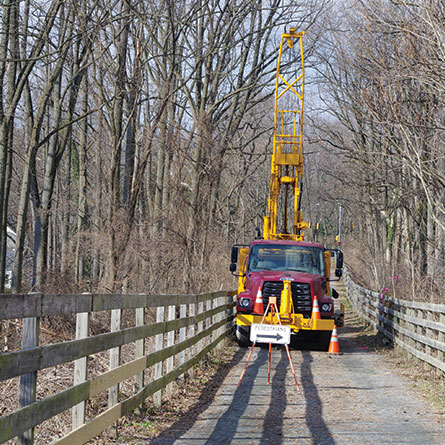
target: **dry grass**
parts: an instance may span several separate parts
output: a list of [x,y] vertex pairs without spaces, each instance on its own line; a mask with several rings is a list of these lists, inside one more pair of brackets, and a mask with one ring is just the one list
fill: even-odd
[[211,354],[193,369],[193,373],[174,383],[174,393],[166,399],[163,395],[163,402],[161,407],[155,409],[150,398],[144,404],[143,415],[138,415],[134,413],[119,420],[116,428],[110,428],[89,442],[89,444],[99,444],[103,445],[111,443],[129,444],[135,444],[150,440],[174,426],[178,421],[183,422],[185,413],[189,416],[197,402],[202,403],[204,397],[211,397],[224,375],[221,370],[226,367],[239,348],[233,345],[219,350],[215,353]]

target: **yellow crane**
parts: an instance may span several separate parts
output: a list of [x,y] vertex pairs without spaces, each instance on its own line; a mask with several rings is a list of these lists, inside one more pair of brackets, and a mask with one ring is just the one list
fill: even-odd
[[[267,214],[264,218],[264,226],[263,235],[264,239],[302,241],[304,237],[304,230],[310,226],[304,220],[300,205],[303,171],[303,115],[304,93],[304,67],[303,44],[302,39],[305,32],[296,32],[294,28],[290,28],[289,32],[282,34],[277,63],[274,108],[274,129],[273,150],[271,162],[271,175]],[[291,53],[291,62],[286,67],[286,74],[282,73],[283,56],[286,52]],[[293,222],[289,227],[289,214],[293,210]],[[279,209],[282,213],[282,218],[279,222]],[[279,223],[281,223],[281,231],[279,231]],[[281,209],[278,208],[281,201]],[[281,200],[279,194],[283,195]]]
[[322,244],[304,241],[304,232],[310,225],[305,221],[300,207],[303,175],[303,124],[304,80],[303,33],[291,28],[281,37],[276,74],[274,110],[274,133],[270,183],[267,212],[264,221],[263,238],[259,237],[248,245],[236,245],[232,247],[230,270],[233,274],[239,266],[237,302],[236,337],[240,345],[249,345],[251,326],[262,322],[264,311],[271,297],[277,301],[281,323],[290,327],[292,340],[314,340],[327,349],[334,325],[343,326],[344,306],[335,312],[333,298],[339,297],[336,291],[330,289],[331,254],[337,254],[335,277],[342,277],[343,253],[338,249],[326,249]]

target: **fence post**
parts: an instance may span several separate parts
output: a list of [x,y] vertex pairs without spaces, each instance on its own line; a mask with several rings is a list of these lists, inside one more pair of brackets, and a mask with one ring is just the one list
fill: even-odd
[[[406,330],[408,330],[408,321],[402,316],[409,316],[407,307],[400,305],[397,301],[392,307],[393,307],[393,309],[398,311],[401,315],[399,315],[398,320],[399,325],[402,327]],[[402,341],[406,343],[407,344],[409,344],[409,338],[406,332],[402,334]]]
[[[89,324],[90,314],[87,312],[76,314],[76,340],[88,337],[89,333]],[[87,380],[87,365],[88,357],[86,356],[75,360],[74,365],[74,386]],[[72,430],[75,430],[85,423],[85,401],[83,401],[72,408]]]
[[[212,335],[211,335],[209,343],[210,343],[215,340],[218,336],[219,332],[219,328],[218,330],[213,331]],[[210,318],[211,324],[209,325],[214,325],[218,320],[219,314],[215,314]],[[218,306],[219,301],[219,297],[213,298],[212,305],[213,309],[216,309]]]
[[[442,331],[438,331],[438,341],[442,343],[445,343],[445,333]],[[439,349],[438,350],[438,358],[441,362],[445,362],[445,353]],[[445,313],[440,313],[439,316],[439,322],[443,325],[441,326],[445,326]],[[437,369],[437,373],[439,376],[444,375],[445,375],[445,373],[439,369]]]
[[[121,328],[122,309],[113,309],[111,312],[111,332],[118,332]],[[109,388],[108,393],[108,406],[109,408],[113,406],[118,403],[119,387],[119,383]],[[110,350],[110,369],[114,369],[120,365],[120,359],[121,347],[116,347],[111,349]]]
[[[230,304],[234,302],[234,296],[232,295],[227,295],[225,298],[228,304],[229,303]],[[226,316],[229,317],[233,315],[234,311],[233,306],[229,308],[228,308],[226,312]],[[227,330],[231,330],[233,326],[233,320],[229,320],[231,321],[227,321],[226,331]]]
[[[20,376],[19,403],[20,408],[24,407],[36,401],[37,370],[36,371]],[[40,317],[28,317],[23,319],[22,326],[22,350],[29,349],[38,346],[40,329]],[[34,444],[34,428],[25,432],[18,437],[17,443],[20,445]],[[36,298],[39,298],[36,294]]]
[[[221,307],[225,305],[225,301],[226,297],[225,296],[221,296],[219,300],[221,308],[221,311],[219,315],[219,320],[220,322],[224,319],[225,315],[225,311]],[[219,335],[224,335],[225,331],[225,329],[224,325],[222,325],[219,330]],[[223,342],[220,343],[222,349],[223,346]]]
[[[415,341],[415,348],[416,350],[421,352],[425,352],[424,349],[425,349],[422,343],[416,340]],[[421,309],[417,309],[416,312],[416,318],[419,318],[417,319],[421,320],[425,317],[423,317],[423,312]],[[423,329],[421,325],[418,325],[414,327],[415,331],[414,332],[418,334],[422,335],[423,331]]]
[[[431,321],[435,320],[434,319],[432,312],[430,310],[426,310],[425,312],[424,310],[424,320]],[[425,344],[425,353],[428,357],[432,357],[432,349],[429,345]],[[425,327],[425,336],[430,338],[434,338],[433,334],[432,336],[433,331],[427,327]],[[427,370],[431,369],[431,365],[429,363],[425,362],[424,363],[424,369]]]
[[[145,354],[145,339],[135,340],[135,359],[142,358]],[[136,327],[145,325],[145,308],[144,307],[140,308],[135,308],[135,323]],[[137,394],[144,386],[144,372],[142,371],[135,375],[134,382],[134,390]],[[137,414],[142,415],[143,409],[143,404],[137,408],[136,411]]]
[[[165,334],[161,333],[156,335],[155,340],[155,351],[159,351],[163,349],[164,343],[164,335]],[[161,360],[160,362],[156,363],[154,367],[154,379],[156,380],[162,377],[162,373],[163,363]],[[153,394],[153,402],[156,407],[160,407],[162,402],[162,390],[160,390]],[[163,306],[157,308],[156,322],[164,322],[165,312],[165,307]]]
[[[167,334],[167,347],[173,346],[175,338],[175,330],[170,330]],[[170,356],[166,361],[166,372],[167,374],[173,370],[174,366],[174,356]],[[174,320],[176,315],[176,308],[173,304],[173,306],[168,306],[168,316],[167,314],[168,321]],[[167,396],[171,394],[173,390],[173,383],[169,383],[165,388]]]
[[[189,315],[190,317],[194,317],[196,312],[196,304],[194,303],[190,303],[189,306]],[[191,323],[188,329],[188,338],[190,338],[194,337],[195,333],[195,324]],[[189,349],[188,347],[187,359],[191,359],[194,355],[194,351],[196,351],[196,345],[192,346],[191,345]],[[188,370],[188,374],[189,376],[193,376],[193,367]]]
[[[212,322],[212,317],[210,316],[211,317],[206,317],[205,327],[206,329],[210,327]],[[209,299],[206,302],[206,311],[210,311],[212,308],[212,301],[213,300]],[[209,334],[206,338],[206,342],[205,346],[206,346],[211,343],[212,334]]]
[[[223,297],[221,297],[221,296],[217,298],[217,307],[220,308],[224,304]],[[217,330],[216,333],[216,338],[219,338],[223,333],[221,325]],[[222,311],[216,315],[216,322],[220,322],[222,319]],[[218,349],[222,348],[223,344],[221,341],[217,346]]]
[[[415,309],[410,307],[408,311],[410,316],[414,319],[417,317],[417,314]],[[413,333],[416,333],[416,325],[413,323],[415,322],[410,322],[409,331]],[[416,342],[414,338],[410,337],[409,344],[415,349],[417,349]]]
[[[186,340],[186,327],[184,327],[179,329],[179,342],[182,342]],[[181,303],[180,308],[180,318],[186,318],[187,314],[187,305]],[[181,366],[185,361],[185,349],[183,349],[179,354],[179,356],[178,361],[179,361],[178,365]],[[181,380],[184,378],[184,374],[179,377]]]
[[[196,354],[199,354],[203,349],[203,345],[204,339],[202,339],[198,341]],[[197,332],[198,334],[202,332],[203,330],[204,321],[202,319],[199,323],[198,321]],[[199,302],[198,305],[198,315],[202,314],[204,310],[204,302]]]

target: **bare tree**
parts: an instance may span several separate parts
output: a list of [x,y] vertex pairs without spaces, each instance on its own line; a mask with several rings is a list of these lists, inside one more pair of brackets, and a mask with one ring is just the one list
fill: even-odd
[[374,277],[377,284],[384,282],[389,263],[394,267],[405,267],[409,271],[413,294],[417,293],[424,276],[429,276],[430,293],[443,288],[439,270],[443,271],[444,207],[443,197],[444,183],[439,171],[444,166],[443,145],[443,42],[439,23],[443,16],[443,6],[438,3],[420,0],[409,4],[377,0],[359,4],[344,24],[348,28],[347,39],[340,36],[328,44],[335,49],[326,57],[322,52],[325,79],[329,94],[329,106],[340,127],[323,125],[320,135],[325,143],[346,154],[356,166],[362,166],[362,172],[354,181],[355,189],[364,192],[359,194],[363,209],[356,200],[355,211],[362,214],[368,233],[368,243],[374,263]]

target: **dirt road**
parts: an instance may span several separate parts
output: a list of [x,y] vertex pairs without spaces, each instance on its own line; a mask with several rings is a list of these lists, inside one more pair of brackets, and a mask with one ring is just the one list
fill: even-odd
[[224,379],[212,396],[206,397],[187,415],[158,437],[146,443],[159,444],[326,444],[445,444],[444,418],[433,413],[405,379],[399,376],[383,357],[362,346],[358,341],[359,329],[350,326],[340,330],[340,347],[343,355],[330,355],[324,352],[293,350],[291,354],[302,392],[297,391],[285,351],[276,349],[272,350],[272,385],[267,385],[268,350],[256,347],[240,387],[236,386],[247,357],[247,348],[236,353]]

